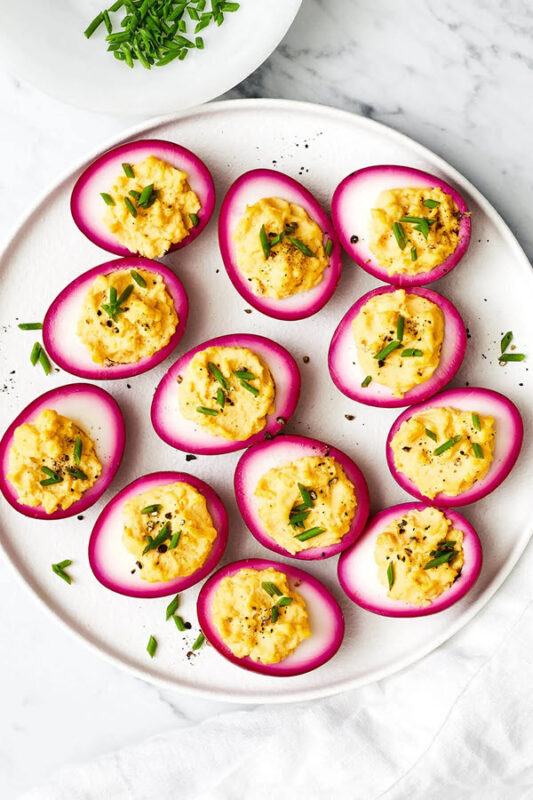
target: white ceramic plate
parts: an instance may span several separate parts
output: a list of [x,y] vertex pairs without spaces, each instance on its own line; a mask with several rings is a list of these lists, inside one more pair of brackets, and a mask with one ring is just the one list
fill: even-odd
[[[138,65],[132,70],[106,52],[105,29],[102,24],[88,41],[82,33],[94,17],[111,2],[98,0],[0,0],[0,60],[10,72],[47,93],[71,104],[104,113],[147,116],[181,110],[210,100],[224,93],[246,78],[273,52],[285,35],[298,11],[302,0],[269,0],[266,4],[257,0],[241,0],[241,8],[236,13],[227,13],[224,24],[220,28],[212,25],[200,32],[206,45],[203,51],[192,50],[183,62],[177,60],[162,68],[154,67],[149,71]],[[122,16],[120,12],[112,16],[115,32],[120,30],[119,23]],[[193,37],[193,23],[188,23],[188,35]]]
[[[373,163],[406,163],[441,175],[464,191],[473,212],[474,232],[471,248],[463,263],[436,287],[459,307],[471,332],[467,356],[455,384],[468,382],[497,389],[516,401],[525,417],[526,433],[523,452],[510,477],[497,491],[464,513],[480,532],[486,558],[479,581],[470,594],[455,607],[433,617],[403,620],[384,619],[362,610],[343,597],[336,580],[336,558],[304,567],[322,579],[342,603],[348,629],[341,651],[327,665],[307,675],[286,679],[267,678],[235,668],[207,646],[193,659],[185,656],[198,630],[182,637],[165,617],[166,600],[137,600],[115,595],[96,583],[87,561],[87,541],[93,523],[105,500],[130,480],[148,471],[171,469],[190,471],[208,482],[220,493],[230,512],[230,542],[225,560],[254,556],[271,557],[246,530],[237,511],[232,488],[233,469],[239,454],[200,458],[191,462],[156,438],[149,422],[151,394],[170,361],[139,377],[106,385],[122,406],[128,426],[125,459],[110,492],[83,517],[49,524],[20,517],[3,503],[3,544],[6,554],[31,589],[58,618],[100,653],[143,678],[193,694],[244,702],[278,702],[323,696],[376,680],[410,664],[439,645],[471,619],[497,589],[516,562],[530,537],[533,506],[530,477],[533,464],[531,376],[526,364],[497,365],[500,333],[512,328],[518,345],[528,350],[533,339],[533,275],[524,254],[497,212],[462,176],[436,156],[405,137],[371,121],[328,108],[282,101],[254,100],[213,104],[184,116],[153,121],[127,134],[169,138],[195,150],[212,169],[220,196],[243,170],[272,165],[300,177],[325,204],[339,180],[352,170]],[[187,287],[191,307],[190,324],[177,352],[183,352],[205,339],[234,331],[259,333],[276,339],[293,353],[300,365],[303,381],[301,401],[288,429],[331,442],[355,458],[367,476],[374,510],[409,499],[390,477],[385,461],[385,436],[397,412],[364,407],[344,397],[334,388],[327,371],[327,347],[338,321],[355,299],[377,283],[359,268],[346,264],[337,293],[319,315],[297,322],[280,322],[246,310],[246,305],[230,283],[219,257],[214,220],[201,237],[187,248],[167,258]],[[28,356],[35,335],[17,330],[16,319],[41,319],[48,301],[75,275],[109,257],[81,235],[69,217],[69,196],[78,169],[54,187],[26,218],[1,259],[0,330],[0,386],[7,385],[2,398],[3,428],[29,400],[49,387],[73,380],[64,373],[48,377],[30,366]],[[49,564],[72,557],[75,584],[69,587],[52,573]],[[195,587],[184,594],[181,613],[195,624]],[[157,656],[151,661],[145,649],[150,633],[160,641]]]

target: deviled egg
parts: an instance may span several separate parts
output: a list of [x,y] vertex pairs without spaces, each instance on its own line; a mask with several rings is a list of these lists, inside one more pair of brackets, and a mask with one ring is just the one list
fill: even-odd
[[143,373],[163,361],[174,349],[185,332],[188,314],[188,300],[184,287],[171,270],[162,264],[145,258],[132,256],[107,262],[85,272],[64,288],[52,303],[45,317],[43,327],[43,339],[47,351],[58,366],[77,376],[99,380],[125,378]]
[[392,474],[401,487],[415,497],[443,507],[460,506],[475,502],[493,491],[509,474],[520,452],[523,436],[523,423],[518,409],[509,399],[494,391],[483,388],[470,387],[447,390],[403,412],[393,424],[387,438],[386,451],[387,461]]
[[482,562],[482,549],[478,535],[470,523],[456,511],[440,509],[420,503],[405,503],[385,509],[374,516],[359,539],[340,556],[338,567],[338,575],[341,586],[350,599],[360,606],[377,614],[394,617],[410,617],[430,615],[448,608],[462,598],[471,588],[480,573]]
[[219,569],[203,586],[198,597],[197,606],[199,624],[207,639],[220,654],[239,667],[270,676],[292,676],[308,672],[326,663],[339,650],[344,634],[344,619],[338,603],[328,590],[318,580],[302,570],[289,565],[256,558],[234,562]]
[[420,170],[405,166],[389,165],[376,165],[357,170],[346,177],[335,190],[332,201],[333,221],[342,246],[358,265],[382,281],[401,287],[420,286],[437,280],[452,270],[459,262],[468,248],[471,234],[471,217],[465,200],[459,192],[440,178]]
[[136,479],[110,500],[96,521],[89,543],[89,561],[96,578],[107,588],[124,595],[147,598],[166,596],[188,588],[201,580],[212,571],[222,556],[228,539],[228,523],[226,510],[221,500],[210,486],[190,474],[170,471],[152,473]]
[[7,429],[0,442],[0,488],[7,501],[18,511],[27,516],[40,519],[55,520],[76,515],[93,505],[110,485],[120,464],[125,442],[125,429],[121,411],[115,400],[101,388],[87,384],[79,383],[59,387],[43,394],[27,406]]
[[239,462],[235,474],[235,495],[243,518],[251,532],[260,543],[279,554],[307,560],[331,557],[351,545],[360,534],[367,520],[369,509],[368,489],[362,472],[345,453],[320,441],[302,436],[287,435],[255,445],[244,453]]
[[302,319],[315,313],[326,304],[335,290],[342,268],[340,250],[329,218],[312,194],[297,181],[285,174],[271,169],[256,169],[241,175],[229,189],[223,201],[219,217],[219,241],[222,257],[229,276],[236,289],[249,304],[269,316],[285,320]]
[[71,213],[78,228],[93,242],[104,249],[121,256],[136,254],[157,259],[170,251],[181,248],[193,241],[205,228],[214,210],[215,192],[213,181],[207,166],[194,153],[176,143],[155,139],[146,139],[123,144],[106,152],[89,165],[77,180],[71,196]]
[[295,410],[300,390],[300,374],[294,358],[280,345],[267,338],[250,334],[232,334],[206,341],[179,358],[162,379],[155,392],[151,412],[152,423],[158,435],[171,446],[187,452],[210,455],[231,452],[242,449],[279,432]]
[[448,299],[427,288],[397,289],[382,286],[365,294],[348,310],[336,329],[329,348],[328,364],[332,380],[345,395],[364,404],[385,407],[399,407],[422,401],[439,391],[452,379],[461,366],[466,350],[467,337],[465,326],[457,309]]

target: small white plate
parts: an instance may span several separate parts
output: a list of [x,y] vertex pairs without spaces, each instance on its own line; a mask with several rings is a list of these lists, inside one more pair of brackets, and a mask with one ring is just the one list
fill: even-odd
[[[344,450],[358,463],[367,478],[373,510],[410,500],[391,477],[385,462],[385,439],[398,410],[363,406],[343,396],[331,382],[326,364],[329,342],[340,319],[357,298],[378,284],[374,278],[347,261],[336,294],[316,316],[296,322],[279,322],[248,308],[227,277],[218,251],[216,217],[196,241],[166,258],[186,286],[191,310],[186,333],[174,356],[144,375],[106,385],[123,408],[127,431],[124,461],[111,488],[83,517],[53,522],[29,520],[2,503],[1,545],[26,584],[67,627],[107,658],[147,680],[188,693],[237,702],[282,702],[324,696],[373,681],[399,670],[434,649],[467,623],[495,592],[519,558],[531,535],[533,514],[533,436],[532,373],[524,363],[498,367],[500,334],[512,328],[517,345],[528,352],[533,338],[533,272],[521,248],[497,212],[471,184],[444,161],[406,137],[372,121],[329,108],[287,101],[252,100],[215,103],[184,115],[152,121],[126,133],[127,137],[155,137],[173,140],[196,151],[213,172],[219,201],[237,176],[248,169],[273,166],[301,179],[326,207],[337,184],[349,172],[369,164],[400,163],[436,173],[461,189],[473,213],[473,242],[463,262],[434,288],[454,301],[471,332],[465,361],[452,385],[485,385],[514,399],[523,414],[526,432],[522,454],[508,479],[495,492],[463,512],[481,536],[485,558],[480,578],[469,594],[455,606],[431,617],[404,620],[381,618],[354,605],[343,595],[336,577],[337,558],[307,563],[304,568],[323,581],[343,606],[347,635],[335,658],[307,675],[281,679],[245,672],[224,659],[208,645],[192,658],[185,656],[198,631],[195,612],[196,586],[182,594],[182,612],[194,629],[183,637],[165,617],[166,599],[142,600],[116,595],[97,583],[88,564],[87,543],[91,528],[104,503],[129,481],[150,471],[170,469],[188,471],[211,484],[225,502],[230,515],[230,536],[224,562],[249,557],[273,557],[246,529],[233,498],[233,474],[239,453],[190,460],[158,439],[150,424],[150,403],[155,386],[178,355],[211,337],[237,331],[269,336],[287,348],[297,360],[302,374],[301,400],[286,430],[320,439]],[[69,215],[69,198],[78,168],[50,190],[24,220],[0,260],[0,386],[7,386],[2,396],[0,429],[6,426],[29,401],[50,387],[77,380],[62,372],[48,377],[28,362],[34,334],[18,331],[16,320],[40,320],[47,304],[72,277],[110,257],[80,234]],[[70,587],[51,572],[50,564],[71,557],[74,584]],[[145,651],[151,633],[160,643],[153,661]]]
[[[222,27],[212,24],[200,33],[205,43],[204,51],[191,50],[184,61],[175,60],[164,67],[147,70],[137,63],[132,70],[106,50],[105,28],[102,24],[88,41],[82,33],[100,11],[112,3],[101,0],[16,0],[1,4],[0,59],[8,71],[47,93],[73,105],[110,114],[147,116],[181,110],[210,100],[224,93],[245,79],[269,56],[282,40],[298,12],[302,0],[268,0],[267,4],[254,0],[240,0],[241,6],[237,12],[226,14]],[[119,23],[123,16],[121,11],[112,15],[114,31],[120,30]],[[194,23],[188,22],[188,37],[192,34]]]

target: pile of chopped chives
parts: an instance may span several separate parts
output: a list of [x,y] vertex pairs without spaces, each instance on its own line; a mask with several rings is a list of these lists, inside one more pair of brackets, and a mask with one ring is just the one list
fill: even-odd
[[[153,66],[164,66],[175,59],[184,60],[190,49],[204,49],[204,39],[197,34],[213,23],[219,26],[223,24],[226,13],[236,12],[241,5],[237,2],[226,2],[222,0],[117,0],[110,7],[101,11],[92,21],[83,33],[88,39],[103,25],[106,31],[107,50],[131,69],[138,62],[148,70]],[[122,16],[116,27],[111,16],[120,12]]]

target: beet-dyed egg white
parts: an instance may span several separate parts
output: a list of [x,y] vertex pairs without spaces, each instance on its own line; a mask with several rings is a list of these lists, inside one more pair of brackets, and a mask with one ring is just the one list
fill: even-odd
[[427,288],[417,287],[408,290],[408,295],[416,295],[436,305],[442,313],[444,320],[444,330],[438,365],[431,376],[400,396],[395,396],[389,387],[375,380],[368,381],[367,372],[361,365],[353,328],[354,322],[364,307],[371,299],[381,295],[393,294],[397,289],[382,286],[363,295],[345,314],[334,333],[329,349],[328,364],[332,380],[340,391],[347,396],[364,404],[388,408],[405,406],[423,401],[439,391],[452,380],[462,364],[466,351],[467,337],[464,323],[456,307],[446,298]]
[[[235,288],[248,303],[268,316],[284,320],[296,320],[310,316],[322,308],[332,296],[339,280],[342,267],[340,249],[332,224],[328,216],[311,193],[297,181],[281,172],[268,169],[256,169],[243,174],[232,185],[224,198],[220,212],[218,229],[220,250],[228,274]],[[325,266],[319,282],[313,286],[284,296],[278,297],[254,290],[253,281],[239,268],[236,235],[241,221],[249,209],[259,202],[275,197],[299,207],[321,231],[321,245],[324,249]],[[270,246],[283,246],[283,242],[276,242],[275,231],[269,231],[267,250],[270,254]],[[257,229],[253,228],[251,234],[257,246],[260,242],[261,225],[257,224]],[[268,254],[260,252],[260,257],[268,261]],[[294,229],[293,237],[299,237],[298,229]],[[308,257],[317,260],[317,256],[311,252]],[[290,237],[285,237],[286,241],[291,241]]]
[[[97,266],[80,275],[61,291],[49,307],[43,323],[43,340],[47,351],[55,363],[64,370],[79,377],[97,380],[128,378],[148,371],[160,363],[172,353],[185,332],[188,315],[188,299],[183,285],[169,268],[158,262],[138,256],[131,256],[110,261]],[[78,334],[78,325],[81,324],[86,296],[99,276],[111,276],[115,273],[124,273],[128,275],[127,283],[141,300],[147,284],[140,272],[162,279],[162,288],[169,296],[177,318],[177,323],[166,344],[152,354],[128,363],[106,360],[104,364],[95,362],[89,349]],[[109,324],[113,321],[103,309],[103,302],[99,318]],[[120,315],[116,317],[118,328],[122,327]],[[162,320],[162,311],[157,313]],[[110,325],[110,330],[114,329],[115,325]],[[143,323],[147,322],[144,315]]]
[[[280,345],[265,337],[249,334],[231,334],[209,340],[197,346],[179,358],[170,368],[157,387],[152,403],[151,412],[152,423],[157,434],[171,446],[183,451],[198,454],[212,455],[237,451],[273,436],[279,432],[294,412],[299,398],[301,380],[298,366],[290,353]],[[248,438],[235,440],[214,434],[193,419],[186,418],[181,411],[179,391],[183,391],[184,378],[190,368],[194,358],[209,348],[245,348],[256,356],[269,372],[274,389],[273,408],[266,414],[263,427]],[[218,408],[222,414],[224,409],[212,397],[210,413],[214,415]]]
[[[335,190],[332,201],[332,218],[341,244],[350,257],[366,271],[384,282],[405,288],[424,285],[437,280],[451,271],[463,257],[470,243],[471,231],[471,217],[465,200],[457,190],[438,177],[412,167],[393,165],[376,165],[357,170],[346,177]],[[399,189],[414,190],[438,190],[453,200],[457,220],[456,243],[453,251],[449,252],[440,263],[416,270],[416,263],[422,254],[409,244],[407,238],[414,229],[420,233],[420,226],[416,227],[420,217],[402,217],[400,212],[399,219],[391,223],[391,231],[397,240],[398,253],[405,251],[411,264],[401,271],[391,271],[379,260],[371,248],[371,215],[382,192]],[[428,199],[424,204],[422,216],[432,224],[432,214],[436,215],[441,202]],[[421,250],[427,240],[428,230],[427,226],[419,240]],[[393,225],[400,225],[393,231]]]
[[[283,556],[291,556],[297,559],[308,560],[328,558],[337,554],[351,545],[360,534],[367,520],[369,511],[369,499],[367,485],[362,472],[352,460],[343,452],[329,445],[314,439],[293,435],[286,435],[257,444],[245,452],[238,463],[234,481],[236,497],[240,511],[246,524],[256,539],[267,548]],[[310,547],[293,554],[276,541],[268,531],[259,511],[260,502],[256,494],[256,489],[261,478],[270,470],[286,466],[306,457],[332,458],[343,471],[345,476],[353,487],[356,501],[355,511],[347,531],[338,542],[325,546]],[[312,526],[307,522],[304,527],[296,528],[292,531],[293,536]]]
[[[340,607],[335,598],[321,582],[306,572],[293,566],[265,559],[251,558],[231,563],[221,568],[207,580],[200,592],[197,602],[197,613],[200,626],[209,643],[225,658],[239,667],[265,675],[276,677],[289,677],[309,672],[323,665],[335,655],[342,643],[344,635],[344,618]],[[214,608],[217,592],[225,578],[231,578],[246,569],[261,570],[273,569],[284,574],[290,590],[299,594],[304,600],[309,620],[311,635],[299,644],[292,653],[277,663],[261,663],[248,656],[240,657],[236,656],[225,642],[214,621]]]
[[[502,483],[512,469],[519,455],[523,438],[523,422],[519,411],[512,401],[499,393],[485,388],[470,387],[446,390],[424,402],[406,409],[394,422],[387,437],[386,450],[387,463],[394,478],[405,491],[417,498],[445,508],[473,503],[488,495]],[[470,471],[473,478],[463,489],[455,493],[440,491],[431,497],[424,493],[414,481],[414,473],[406,474],[407,467],[398,465],[397,460],[402,455],[409,458],[423,449],[427,452],[423,460],[427,462],[419,480],[441,480],[442,476],[446,477],[446,461],[451,469],[447,477],[448,485],[467,465],[479,471],[479,477]],[[442,410],[452,418],[464,415],[458,435],[448,428],[446,435],[437,436],[430,423]],[[421,426],[422,436],[414,438],[406,447],[405,455],[401,447],[403,432],[414,426]]]
[[417,605],[389,596],[387,583],[380,581],[375,556],[376,542],[381,533],[397,521],[414,512],[422,512],[429,507],[419,503],[405,503],[384,509],[371,518],[363,533],[353,546],[341,555],[338,565],[338,576],[342,589],[353,602],[367,610],[380,615],[394,617],[411,617],[426,616],[445,610],[464,597],[478,578],[482,564],[482,547],[477,533],[473,527],[462,515],[452,510],[446,510],[445,514],[453,529],[459,531],[463,537],[462,543],[463,565],[454,582],[439,595],[425,605]]
[[[94,504],[111,484],[121,462],[125,441],[125,428],[122,413],[116,401],[104,389],[88,384],[78,383],[63,386],[50,390],[31,402],[15,419],[2,437],[0,444],[0,488],[7,501],[19,512],[29,517],[46,520],[58,520],[79,514]],[[16,488],[7,477],[10,472],[10,455],[15,442],[15,431],[25,424],[34,425],[41,414],[49,409],[71,421],[90,439],[102,469],[92,486],[82,493],[80,498],[67,508],[59,507],[49,514],[42,505],[32,506],[22,503]],[[70,452],[64,452],[65,463],[80,468],[84,466],[84,453],[77,461]],[[44,473],[37,478],[46,480],[50,477],[50,473]],[[54,466],[54,471],[62,474],[63,468]]]
[[[131,255],[132,251],[122,243],[106,224],[105,219],[106,202],[101,195],[109,197],[110,190],[118,176],[124,176],[124,163],[128,167],[139,163],[150,157],[156,158],[168,165],[186,173],[188,185],[198,198],[200,207],[194,217],[194,223],[183,238],[167,247],[169,252],[186,246],[199,236],[211,218],[215,203],[215,189],[210,171],[202,160],[188,149],[172,142],[155,139],[145,139],[126,143],[105,152],[89,165],[77,180],[71,196],[71,211],[74,221],[82,233],[96,245],[116,255],[125,256]],[[136,208],[137,199],[128,193],[123,199]],[[158,189],[156,180],[152,199],[156,198]]]
[[[89,561],[94,574],[98,581],[112,591],[129,596],[143,598],[163,597],[186,589],[205,578],[218,564],[226,547],[228,536],[228,521],[226,509],[215,491],[206,483],[187,473],[167,471],[148,474],[133,481],[112,498],[100,514],[94,526],[89,543]],[[164,488],[175,483],[184,483],[196,490],[205,498],[207,510],[212,520],[216,535],[206,559],[198,569],[189,575],[165,580],[147,582],[142,577],[142,571],[135,562],[135,557],[126,547],[123,541],[124,527],[124,506],[138,495]]]

